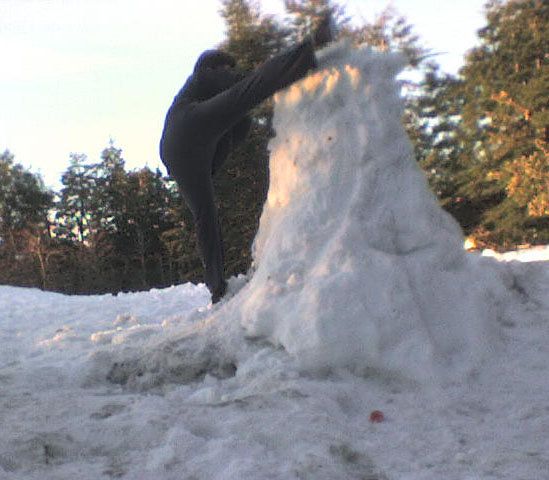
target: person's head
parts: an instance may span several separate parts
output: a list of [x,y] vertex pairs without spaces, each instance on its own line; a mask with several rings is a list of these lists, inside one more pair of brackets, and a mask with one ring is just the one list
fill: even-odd
[[199,70],[208,69],[227,68],[225,67],[234,68],[236,64],[235,59],[229,54],[220,50],[208,50],[201,54],[196,63],[194,69],[195,72]]

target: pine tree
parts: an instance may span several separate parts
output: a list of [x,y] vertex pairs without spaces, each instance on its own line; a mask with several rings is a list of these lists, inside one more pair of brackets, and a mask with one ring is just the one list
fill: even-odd
[[284,34],[281,35],[280,27],[271,16],[262,15],[259,7],[256,3],[246,0],[222,0],[222,6],[220,13],[226,24],[227,28],[226,32],[227,38],[220,47],[233,55],[237,62],[238,67],[245,72],[251,71],[284,46]]
[[92,212],[89,216],[88,225],[89,233],[86,240],[91,256],[87,264],[82,266],[82,270],[90,270],[96,278],[94,282],[94,288],[98,288],[102,291],[119,291],[123,289],[129,289],[132,277],[128,251],[129,246],[124,242],[125,214],[127,209],[125,195],[127,180],[127,175],[121,149],[117,148],[111,140],[108,146],[101,152],[100,161],[90,165],[89,175],[93,183],[89,204]]
[[473,209],[479,212],[476,233],[490,243],[507,249],[522,243],[547,243],[549,239],[549,160],[549,115],[548,111],[549,71],[547,56],[549,49],[549,4],[540,0],[512,0],[505,2],[493,0],[486,5],[487,26],[479,31],[480,45],[469,53],[464,67],[460,72],[463,78],[463,94],[465,99],[462,134],[463,149],[462,162],[464,170],[460,191],[469,201]]
[[3,245],[15,252],[19,250],[17,243],[17,236],[23,232],[32,232],[38,236],[46,233],[48,222],[48,212],[52,205],[53,194],[46,189],[41,178],[18,164],[14,163],[14,155],[7,150],[0,155],[0,236]]
[[308,36],[313,34],[327,13],[330,13],[336,30],[343,30],[348,24],[350,18],[346,16],[344,7],[332,0],[285,0],[284,3],[286,12],[290,15],[292,19],[290,31],[290,37],[293,42],[299,41]]
[[47,285],[47,277],[45,253],[49,236],[49,223],[48,214],[52,204],[53,194],[46,189],[41,178],[18,164],[14,164],[14,157],[8,150],[0,155],[0,282],[25,286],[40,286],[44,289]]
[[462,200],[458,193],[459,161],[462,151],[458,134],[461,122],[461,113],[463,106],[463,98],[460,94],[461,82],[452,75],[441,72],[438,64],[430,60],[424,68],[423,78],[414,85],[414,93],[407,96],[404,123],[413,144],[416,158],[425,172],[430,185],[444,208],[457,218],[462,225],[466,225],[468,221]]
[[[117,235],[118,254],[127,256],[132,268],[137,271],[136,282],[132,287],[145,288],[162,282],[163,246],[161,239],[162,232],[173,227],[168,214],[169,193],[159,171],[153,172],[147,167],[128,173],[123,193],[125,208],[124,214],[119,225],[119,231]],[[120,244],[124,247],[122,251]]]
[[422,46],[420,41],[420,37],[415,33],[413,25],[409,23],[405,17],[401,15],[392,7],[387,7],[383,12],[376,17],[372,23],[367,23],[361,26],[357,27],[346,28],[343,32],[344,35],[352,38],[356,44],[365,44],[370,46],[379,51],[395,51],[403,53],[408,60],[409,66],[416,70],[428,56],[429,51]]
[[94,215],[94,206],[92,201],[96,180],[93,172],[94,166],[88,163],[86,155],[73,153],[70,157],[70,165],[61,177],[62,188],[56,207],[56,229],[55,233],[57,237],[73,241],[84,242],[90,234],[90,223]]
[[101,161],[94,166],[96,181],[97,182],[93,199],[97,207],[97,219],[100,224],[102,230],[113,234],[119,231],[123,228],[125,207],[124,191],[127,180],[127,173],[125,169],[125,162],[122,156],[122,150],[114,146],[114,142],[111,140],[108,146],[101,153],[100,157]]

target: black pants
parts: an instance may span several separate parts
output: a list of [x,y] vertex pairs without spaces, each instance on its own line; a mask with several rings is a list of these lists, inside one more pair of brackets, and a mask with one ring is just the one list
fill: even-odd
[[226,155],[226,134],[253,108],[269,97],[305,76],[309,70],[317,66],[311,41],[306,41],[268,60],[254,71],[228,89],[207,100],[194,102],[185,102],[173,105],[168,113],[161,142],[161,156],[170,174],[177,182],[185,201],[192,212],[196,224],[199,247],[205,270],[205,281],[212,294],[215,303],[225,292],[223,243],[214,198],[212,174],[215,165],[216,170]]

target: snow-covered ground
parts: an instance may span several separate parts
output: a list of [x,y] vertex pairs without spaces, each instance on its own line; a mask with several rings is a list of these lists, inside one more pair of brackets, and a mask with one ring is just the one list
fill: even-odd
[[[254,247],[254,269],[249,276],[231,279],[228,298],[212,308],[205,286],[185,285],[142,293],[83,297],[72,297],[30,289],[0,286],[0,480],[126,479],[147,480],[302,480],[485,480],[549,480],[549,247],[494,257],[464,252],[458,225],[438,207],[414,161],[399,120],[401,107],[394,79],[400,59],[336,45],[322,53],[325,69],[278,96],[275,114],[276,137],[271,145],[271,186]],[[370,421],[373,411],[383,412],[383,422]]]

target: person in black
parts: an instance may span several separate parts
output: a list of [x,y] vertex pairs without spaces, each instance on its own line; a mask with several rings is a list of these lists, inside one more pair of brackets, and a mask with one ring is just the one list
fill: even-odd
[[176,96],[167,113],[160,143],[160,156],[170,176],[176,180],[183,197],[193,216],[196,225],[199,248],[205,271],[205,282],[211,293],[213,303],[219,301],[225,293],[223,242],[214,197],[212,176],[221,166],[233,147],[244,139],[250,127],[249,111],[269,97],[300,79],[318,64],[313,50],[333,40],[331,16],[326,15],[312,38],[308,38],[288,50],[269,59],[251,73],[243,77],[234,71],[236,62],[230,55],[219,50],[208,50],[199,57],[192,74]]

